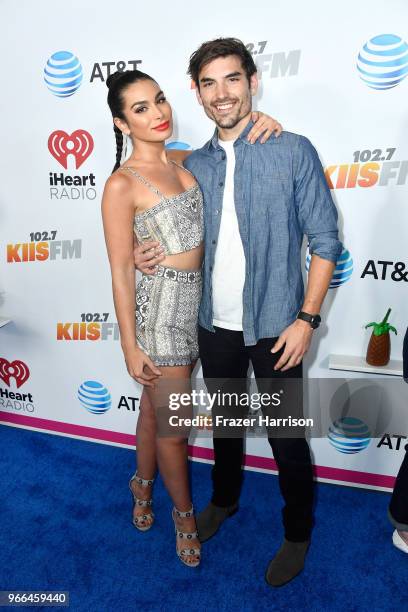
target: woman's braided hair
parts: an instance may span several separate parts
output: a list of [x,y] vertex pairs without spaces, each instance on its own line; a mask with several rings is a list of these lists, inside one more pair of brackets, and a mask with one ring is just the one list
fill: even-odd
[[[126,88],[130,85],[140,80],[155,80],[144,72],[137,70],[128,70],[121,72],[116,72],[110,75],[106,80],[106,84],[109,90],[107,100],[113,118],[117,117],[125,121],[123,111],[124,104],[123,95]],[[123,149],[123,133],[114,123],[114,129],[116,144],[116,161],[112,173],[116,171],[119,167]]]

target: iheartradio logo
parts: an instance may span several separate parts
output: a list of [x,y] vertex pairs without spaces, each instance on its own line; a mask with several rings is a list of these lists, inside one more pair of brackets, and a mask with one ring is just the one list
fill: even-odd
[[23,362],[19,360],[16,360],[12,362],[0,357],[0,379],[4,381],[7,386],[10,386],[10,379],[14,378],[16,382],[17,388],[21,387],[28,379],[30,375],[29,367]]
[[79,129],[74,131],[71,135],[62,130],[56,130],[49,136],[48,143],[48,148],[52,156],[66,169],[68,164],[68,156],[71,155],[75,158],[75,166],[77,170],[92,153],[94,146],[94,142],[90,133],[83,129]]

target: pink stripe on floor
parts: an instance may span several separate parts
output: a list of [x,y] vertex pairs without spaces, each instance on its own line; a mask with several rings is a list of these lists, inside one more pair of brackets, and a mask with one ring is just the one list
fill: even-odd
[[[135,446],[136,437],[133,435],[90,427],[17,414],[0,411],[0,422],[16,424],[42,430],[55,431],[60,433],[127,445],[131,447]],[[331,480],[346,484],[349,483],[393,489],[396,478],[391,476],[324,466],[314,466],[314,473],[317,478]],[[277,471],[275,459],[246,454],[244,462],[245,466],[271,471]],[[203,447],[189,445],[189,456],[199,459],[213,460],[214,456],[212,449]]]
[[0,411],[0,421],[18,424],[24,426],[53,431],[70,435],[73,435],[133,446],[135,445],[135,435],[126,434],[118,432],[109,431],[91,427],[50,420],[36,417],[32,417]]
[[[347,483],[359,484],[371,486],[382,487],[391,489],[394,487],[395,477],[386,475],[350,470],[338,468],[314,465],[314,473],[316,477]],[[270,458],[246,454],[245,457],[244,466],[272,471],[277,471],[277,466],[275,461],[272,457]],[[213,450],[207,448],[190,446],[189,450],[192,457],[209,460],[213,460]]]

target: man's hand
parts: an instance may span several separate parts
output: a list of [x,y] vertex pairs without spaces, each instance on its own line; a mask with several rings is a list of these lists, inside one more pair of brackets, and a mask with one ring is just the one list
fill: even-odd
[[278,370],[285,371],[300,364],[304,355],[310,347],[311,339],[313,331],[309,323],[298,319],[282,332],[274,346],[271,350],[272,353],[276,353],[285,345],[284,352],[275,366],[273,370]]
[[135,241],[134,246],[134,257],[135,267],[141,272],[148,275],[154,275],[157,270],[157,265],[166,258],[163,254],[164,249],[161,247],[159,242],[151,241],[138,245]]
[[260,143],[265,143],[274,132],[276,137],[280,136],[282,129],[282,125],[270,116],[259,111],[252,111],[251,118],[255,125],[252,128],[248,134],[247,139],[253,145],[262,134],[262,137]]

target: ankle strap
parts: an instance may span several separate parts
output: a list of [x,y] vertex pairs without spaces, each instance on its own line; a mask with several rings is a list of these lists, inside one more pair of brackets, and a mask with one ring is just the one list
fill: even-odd
[[194,538],[198,539],[199,536],[197,531],[191,532],[183,532],[176,529],[176,531],[178,538],[190,540]]
[[190,511],[182,512],[178,510],[178,509],[174,507],[174,510],[177,516],[181,518],[186,518],[190,517],[194,515],[194,509],[192,504]]
[[153,484],[154,480],[154,478],[152,479],[144,479],[138,476],[136,471],[136,473],[131,477],[131,481],[135,481],[142,486],[150,486]]

